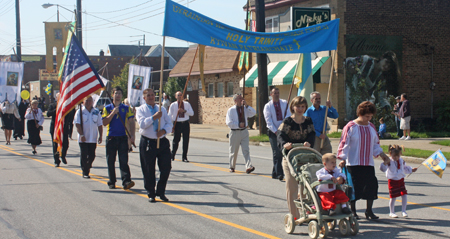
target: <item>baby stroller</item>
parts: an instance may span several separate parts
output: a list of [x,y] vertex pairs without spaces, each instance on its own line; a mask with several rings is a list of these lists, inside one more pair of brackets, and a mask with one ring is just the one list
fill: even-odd
[[[334,230],[337,224],[337,220],[339,220],[338,224],[340,233],[344,236],[355,235],[359,232],[359,224],[356,218],[351,214],[342,214],[342,210],[341,205],[337,205],[334,215],[330,216],[323,211],[320,198],[317,193],[315,187],[321,184],[333,184],[333,181],[328,180],[319,182],[315,173],[323,167],[321,154],[312,148],[297,144],[294,144],[292,148],[287,155],[285,150],[283,150],[283,156],[287,160],[291,174],[299,184],[300,188],[300,196],[294,202],[300,213],[300,218],[294,219],[293,215],[289,213],[284,216],[285,231],[289,234],[293,233],[296,225],[300,225],[304,223],[308,223],[308,233],[311,238],[325,238],[330,230]],[[340,189],[339,184],[336,189]],[[301,188],[304,188],[303,193]]]

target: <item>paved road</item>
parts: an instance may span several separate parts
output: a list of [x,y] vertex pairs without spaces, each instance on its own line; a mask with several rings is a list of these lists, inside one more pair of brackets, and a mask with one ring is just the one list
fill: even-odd
[[[11,145],[6,146],[0,135],[0,238],[148,238],[154,236],[161,238],[297,238],[309,238],[306,225],[298,226],[293,235],[285,234],[283,226],[283,217],[287,211],[284,183],[270,178],[271,166],[270,147],[251,146],[252,161],[256,168],[255,174],[245,175],[242,155],[238,159],[237,174],[228,173],[227,155],[228,143],[213,141],[192,139],[189,156],[191,163],[184,163],[177,159],[174,163],[167,190],[170,203],[159,202],[152,204],[148,202],[143,185],[138,153],[134,152],[130,154],[130,167],[136,186],[131,190],[116,189],[111,191],[106,184],[107,174],[104,144],[99,146],[91,174],[92,178],[88,180],[82,178],[79,163],[79,150],[76,142],[72,140],[69,151],[68,164],[58,168],[53,167],[47,121],[44,126],[43,145],[38,148],[38,155],[32,156],[30,146],[24,141],[13,141]],[[357,237],[378,238],[450,238],[450,196],[448,176],[444,174],[444,179],[440,179],[422,167],[407,179],[409,218],[388,219],[388,196],[387,181],[383,173],[377,170],[377,176],[379,180],[379,199],[374,203],[375,211],[381,218],[376,221],[360,220],[360,232]],[[363,215],[364,202],[358,202],[359,214]],[[329,234],[330,238],[342,237],[336,230]],[[400,211],[400,201],[396,209]]]

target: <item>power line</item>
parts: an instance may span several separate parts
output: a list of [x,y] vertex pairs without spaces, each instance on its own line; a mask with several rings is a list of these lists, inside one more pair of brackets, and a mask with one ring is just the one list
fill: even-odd
[[143,3],[130,7],[118,10],[111,11],[107,12],[90,12],[93,14],[105,14],[117,12],[124,11],[130,9],[135,8],[148,3],[153,1],[154,0],[150,0],[148,1]]

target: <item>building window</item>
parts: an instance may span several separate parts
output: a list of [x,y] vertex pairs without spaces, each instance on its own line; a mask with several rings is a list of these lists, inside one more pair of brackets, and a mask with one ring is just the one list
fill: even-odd
[[228,82],[227,85],[227,95],[228,97],[232,97],[234,93],[233,90],[234,90],[234,86],[233,82]]
[[223,97],[224,95],[224,83],[217,83],[218,92],[217,96],[219,97]]
[[213,98],[214,96],[214,83],[210,83],[209,85],[208,83],[208,96],[209,98]]
[[192,91],[193,89],[192,90],[192,85],[191,81],[189,81],[187,87],[187,91]]
[[265,28],[266,32],[279,32],[279,20],[278,16],[274,16],[276,17],[269,17],[265,19]]
[[202,83],[200,79],[198,81],[198,90],[202,90]]

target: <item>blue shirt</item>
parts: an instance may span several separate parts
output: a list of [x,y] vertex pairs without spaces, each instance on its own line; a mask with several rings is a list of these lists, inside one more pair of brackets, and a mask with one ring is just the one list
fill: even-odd
[[[321,104],[318,110],[313,106],[309,107],[306,111],[304,115],[311,118],[313,122],[315,130],[316,136],[318,137],[322,134],[326,109],[326,106],[323,106]],[[328,109],[328,112],[327,117],[335,119],[339,117],[337,110],[333,107],[332,107]]]
[[384,123],[382,124],[380,124],[379,129],[379,133],[386,133],[386,124]]
[[[121,121],[121,120],[118,115],[114,115],[113,119],[110,122],[107,126],[107,136],[126,136],[126,132],[124,126]],[[119,113],[121,117],[125,124],[126,126],[127,124],[127,120],[134,118],[134,114],[129,106],[120,103],[119,108]],[[102,119],[106,118],[111,112],[114,108],[114,104],[109,104],[104,107],[103,112]]]

